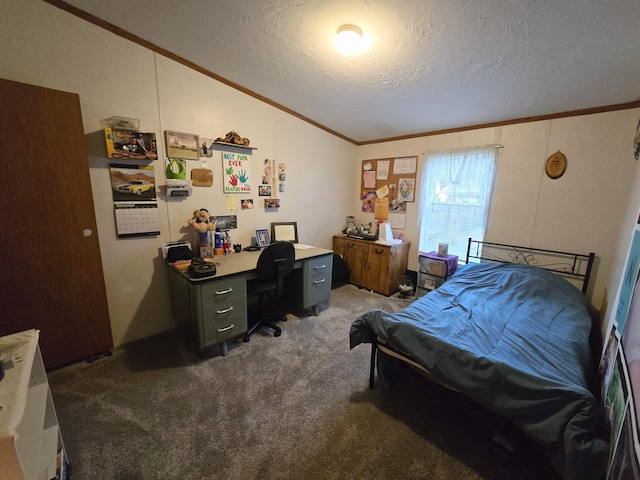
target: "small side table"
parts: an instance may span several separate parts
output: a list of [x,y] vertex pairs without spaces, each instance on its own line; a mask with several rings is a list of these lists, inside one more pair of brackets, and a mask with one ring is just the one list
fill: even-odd
[[435,250],[430,252],[420,252],[419,257],[419,265],[417,286],[416,293],[418,297],[423,295],[430,291],[435,289],[442,285],[457,269],[459,257],[455,255],[439,256]]

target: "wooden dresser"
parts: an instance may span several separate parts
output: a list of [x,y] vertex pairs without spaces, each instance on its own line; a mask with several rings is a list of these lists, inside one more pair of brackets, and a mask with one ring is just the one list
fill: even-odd
[[398,286],[406,273],[410,243],[406,242],[396,245],[386,245],[378,244],[373,241],[356,239],[341,235],[333,237],[333,247],[334,253],[342,257],[345,261],[350,271],[350,283],[388,296],[398,291]]

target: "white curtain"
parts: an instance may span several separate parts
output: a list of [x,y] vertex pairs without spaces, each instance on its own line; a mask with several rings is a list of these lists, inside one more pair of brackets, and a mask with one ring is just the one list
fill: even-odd
[[499,148],[493,146],[463,148],[442,152],[430,152],[425,155],[421,181],[418,223],[420,227],[419,250],[426,252],[437,250],[439,243],[449,243],[449,254],[458,255],[461,260],[465,258],[468,238],[483,240],[487,222]]

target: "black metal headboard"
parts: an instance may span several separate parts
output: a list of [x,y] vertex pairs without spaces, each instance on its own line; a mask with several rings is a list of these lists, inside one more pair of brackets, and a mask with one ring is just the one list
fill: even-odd
[[586,295],[596,253],[581,254],[511,245],[474,240],[469,237],[466,259],[466,264],[476,260],[480,262],[485,261],[492,262],[525,264],[535,266],[570,278],[582,280],[582,292]]

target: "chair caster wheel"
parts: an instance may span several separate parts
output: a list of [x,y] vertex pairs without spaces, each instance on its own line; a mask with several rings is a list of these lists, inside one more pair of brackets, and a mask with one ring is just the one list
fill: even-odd
[[276,330],[274,333],[274,337],[278,337],[281,336],[281,332],[282,333],[280,329]]
[[245,343],[250,341],[250,337],[249,335],[245,335],[243,338],[243,342],[245,342]]
[[501,446],[494,443],[491,448],[491,452],[497,461],[503,464],[510,464],[512,457],[512,452]]

